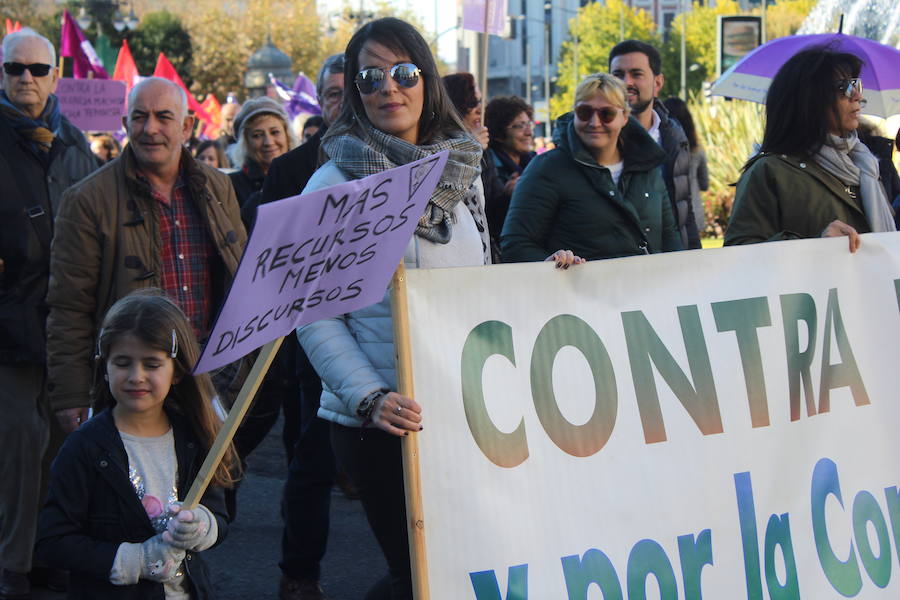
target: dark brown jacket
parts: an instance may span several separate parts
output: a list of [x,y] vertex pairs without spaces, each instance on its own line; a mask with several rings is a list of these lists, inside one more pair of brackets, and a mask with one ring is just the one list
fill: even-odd
[[[135,158],[131,149],[127,147],[120,157],[67,191],[62,198],[51,251],[47,330],[48,390],[52,410],[89,406],[94,351],[97,330],[108,308],[120,298],[137,289],[161,286],[159,222],[158,204],[151,196],[150,186],[135,178]],[[226,296],[230,282],[236,272],[247,237],[241,221],[233,188],[227,176],[194,160],[186,150],[182,152],[182,171],[189,191],[207,225],[211,241],[220,260],[214,262],[211,274],[213,285],[212,319]]]

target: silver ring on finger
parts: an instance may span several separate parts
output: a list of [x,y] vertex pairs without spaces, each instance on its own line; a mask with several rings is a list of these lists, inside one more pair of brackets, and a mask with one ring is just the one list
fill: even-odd
[[401,413],[403,409],[403,407],[398,404],[394,409],[393,411],[395,415],[399,416]]

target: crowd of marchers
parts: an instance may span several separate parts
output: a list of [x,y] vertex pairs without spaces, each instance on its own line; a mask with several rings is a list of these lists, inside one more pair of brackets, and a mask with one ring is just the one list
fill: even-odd
[[[251,356],[207,376],[191,372],[233,278],[258,205],[375,174],[447,150],[449,159],[405,252],[407,268],[484,266],[500,262],[546,261],[561,269],[594,260],[700,248],[707,171],[704,151],[684,101],[657,97],[664,84],[659,51],[640,40],[622,41],[610,52],[607,72],[586,76],[577,87],[572,110],[556,119],[552,142],[535,151],[533,108],[518,96],[501,96],[485,102],[471,73],[440,76],[427,43],[414,27],[395,18],[372,21],[355,32],[344,53],[326,59],[315,83],[322,118],[308,121],[299,146],[282,103],[266,97],[226,105],[223,136],[191,146],[192,119],[183,90],[166,79],[146,78],[128,92],[124,150],[109,136],[92,143],[62,115],[54,92],[59,74],[53,44],[28,28],[3,38],[3,82],[0,105],[0,362],[0,600],[29,598],[32,585],[68,590],[70,598],[199,599],[216,597],[201,552],[222,541],[238,513],[241,474],[246,459],[284,411],[284,449],[290,459],[284,491],[280,598],[326,599],[319,572],[327,543],[331,489],[336,482],[360,501],[389,568],[366,599],[412,599],[401,449],[402,437],[422,431],[425,413],[416,399],[398,393],[389,298],[355,312],[301,326],[280,351],[209,490],[193,510],[181,509],[182,501],[220,424],[213,405],[228,408],[247,374]],[[740,173],[725,245],[846,235],[851,253],[859,247],[861,233],[895,231],[900,182],[890,161],[892,140],[858,134],[864,97],[861,59],[828,48],[810,48],[795,55],[776,73],[768,93],[764,139]]]

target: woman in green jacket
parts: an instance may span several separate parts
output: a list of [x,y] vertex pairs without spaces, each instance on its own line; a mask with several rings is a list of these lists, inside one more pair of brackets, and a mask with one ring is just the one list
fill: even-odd
[[636,120],[630,118],[625,88],[621,81],[609,74],[594,74],[585,78],[576,89],[574,112],[560,117],[555,138],[556,148],[535,158],[523,174],[514,192],[501,236],[502,255],[506,262],[539,261],[552,254],[557,263],[578,263],[580,257],[590,260],[681,250],[682,246],[660,169],[666,155]]
[[862,61],[853,55],[822,48],[811,48],[798,53],[783,65],[773,79],[766,99],[766,124],[760,153],[749,160],[738,182],[733,210],[725,237],[725,245],[733,245],[790,239],[847,236],[851,253],[859,247],[859,233],[895,230],[892,212],[879,177],[877,160],[859,139],[856,132],[863,103],[860,75]]

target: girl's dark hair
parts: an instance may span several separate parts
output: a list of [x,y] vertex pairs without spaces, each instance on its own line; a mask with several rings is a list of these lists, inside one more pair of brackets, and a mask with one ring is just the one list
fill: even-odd
[[862,60],[852,54],[837,52],[826,45],[803,50],[785,62],[776,74],[769,88],[766,100],[766,121],[761,152],[807,156],[815,155],[826,141],[830,122],[837,117],[838,80],[858,77],[862,66]]
[[488,129],[491,142],[505,140],[507,136],[506,128],[514,121],[517,116],[524,112],[528,115],[529,119],[533,119],[534,114],[533,107],[518,96],[499,96],[492,99],[485,108],[485,125]]
[[214,148],[218,159],[218,164],[219,168],[230,168],[230,162],[222,148],[215,140],[204,140],[194,149],[193,156],[196,158],[207,149],[211,147]]
[[664,102],[665,108],[669,111],[669,115],[675,118],[682,127],[686,134],[691,152],[694,152],[700,145],[696,130],[695,124],[686,102],[677,97],[669,97]]
[[381,44],[397,55],[405,56],[420,69],[422,81],[425,87],[422,113],[419,120],[418,135],[419,144],[429,142],[439,137],[456,137],[468,134],[446,92],[438,74],[438,70],[428,44],[417,30],[407,22],[393,17],[388,17],[371,21],[359,29],[350,40],[345,50],[344,97],[342,109],[336,121],[326,132],[325,138],[349,133],[360,135],[356,122],[369,123],[355,80],[360,69],[359,56],[364,45],[370,41]]
[[[134,292],[117,301],[107,312],[98,336],[94,383],[92,392],[95,412],[114,406],[116,402],[105,379],[107,364],[112,345],[124,335],[130,334],[149,346],[170,355],[173,350],[173,331],[177,350],[174,360],[174,378],[165,405],[186,417],[196,435],[207,452],[211,448],[221,424],[213,411],[212,400],[216,392],[208,374],[191,374],[200,354],[199,347],[188,320],[180,308],[158,289],[150,288]],[[230,445],[212,480],[215,485],[228,486],[233,485],[239,464],[234,448]]]
[[450,99],[461,117],[465,117],[471,109],[475,108],[479,105],[480,101],[476,93],[476,82],[474,77],[471,73],[463,72],[448,75],[443,77],[443,83]]

